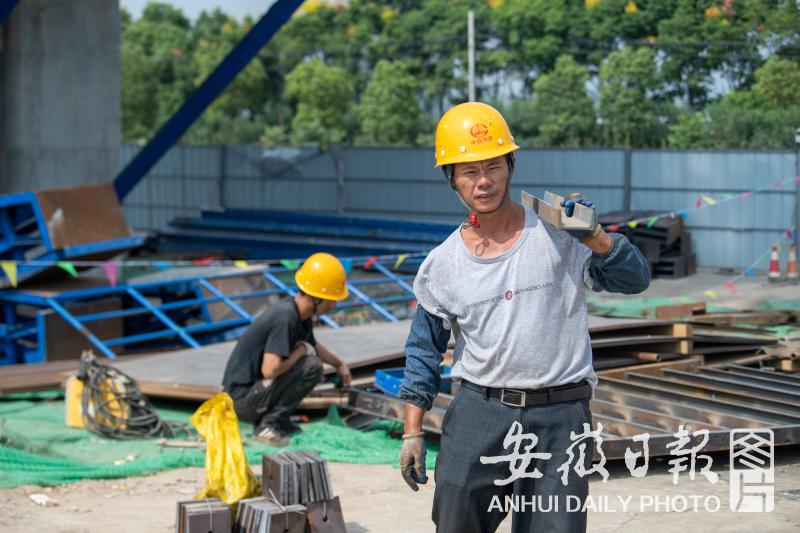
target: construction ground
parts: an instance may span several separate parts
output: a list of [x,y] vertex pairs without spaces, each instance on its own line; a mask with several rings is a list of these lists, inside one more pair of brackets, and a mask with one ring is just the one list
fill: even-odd
[[[170,95],[169,112],[128,144],[121,143],[121,94],[131,85],[119,58],[137,62],[138,46],[120,46],[126,20],[117,3],[104,0],[5,0],[0,6],[0,133],[0,531],[60,532],[293,533],[429,533],[441,436],[462,383],[450,374],[460,355],[453,338],[444,350],[439,393],[422,420],[429,482],[414,493],[401,476],[398,456],[404,443],[419,444],[420,435],[403,440],[406,403],[398,392],[406,374],[406,343],[418,302],[413,285],[426,256],[462,224],[480,225],[464,208],[432,161],[447,152],[414,146],[311,143],[271,124],[257,144],[186,144],[191,126],[244,70],[295,15],[303,0],[274,0],[206,75],[187,84],[184,103]],[[591,392],[591,447],[575,434],[567,454],[589,471],[588,531],[800,532],[800,275],[796,261],[800,215],[800,128],[792,150],[655,150],[664,143],[581,145],[586,148],[517,147],[505,120],[492,108],[494,138],[484,123],[460,121],[466,141],[453,144],[452,153],[491,148],[509,164],[505,192],[538,214],[524,220],[585,232],[593,245],[623,234],[643,253],[634,255],[643,287],[646,262],[653,279],[646,292],[625,296],[586,290],[588,342],[598,382]],[[292,414],[262,428],[242,419],[221,383],[234,347],[257,319],[284,299],[304,299],[314,334],[294,346],[319,376],[315,353],[324,361],[323,374]],[[342,301],[325,313],[300,281],[301,264],[318,251],[332,255]],[[263,366],[265,344],[253,349],[251,391],[279,376]],[[479,304],[515,305],[539,285],[487,294]],[[696,8],[705,25],[724,23],[746,5]],[[189,50],[170,42],[152,65],[183,64]],[[616,10],[638,18],[636,2],[605,2],[594,13]],[[433,96],[422,123],[454,99],[450,93]],[[559,195],[578,189],[587,201],[564,208]],[[306,2],[330,14],[350,9],[338,2]],[[523,212],[492,192],[480,198],[510,209]],[[285,447],[277,444],[294,422],[300,425]],[[568,279],[582,307],[580,275]],[[386,6],[378,17],[390,27],[394,12]],[[156,19],[170,2],[149,6]],[[579,245],[557,232],[572,252]],[[322,54],[298,55],[299,63]],[[508,517],[499,531],[512,531]]]
[[[9,370],[0,382],[6,389],[0,405],[1,433],[5,452],[16,449],[54,460],[70,458],[69,464],[18,465],[18,480],[0,490],[0,525],[19,531],[165,531],[175,529],[175,502],[193,498],[205,484],[205,448],[167,449],[153,439],[108,444],[84,430],[58,429],[63,423],[63,397],[58,390],[26,393],[20,391],[52,388],[47,381],[66,377],[64,361],[43,364],[56,366],[55,378],[39,373],[40,388],[29,376],[12,392],[14,371],[25,370],[26,364]],[[774,448],[774,509],[767,513],[742,513],[730,511],[730,458],[724,445],[709,453],[719,480],[713,485],[700,474],[693,481],[684,476],[674,485],[666,452],[652,458],[646,477],[633,478],[615,447],[609,448],[608,481],[595,474],[590,477],[590,496],[596,508],[589,507],[589,531],[651,528],[655,531],[680,531],[691,527],[716,528],[726,531],[752,531],[755,521],[762,531],[788,531],[800,528],[800,448],[792,444]],[[303,411],[311,418],[290,448],[315,450],[328,460],[330,478],[341,503],[347,531],[434,531],[429,515],[433,496],[434,478],[416,494],[402,480],[395,460],[399,447],[397,415],[359,409],[357,396],[350,407],[341,394],[323,387]],[[728,274],[703,270],[691,276],[678,279],[655,279],[648,290],[636,298],[603,296],[594,303],[597,311],[608,315],[610,308],[648,316],[658,309],[675,311],[674,306],[654,305],[673,294],[691,294],[724,282]],[[727,312],[696,314],[689,317],[744,317],[748,320],[771,320],[771,311],[752,312],[767,302],[785,301],[786,292],[796,290],[794,286],[760,279],[741,282],[737,293],[720,294],[714,304]],[[216,392],[197,385],[172,383],[184,391],[156,403],[165,418],[186,420],[202,399]],[[169,379],[181,366],[181,358],[167,352],[153,357],[165,358],[162,366],[147,364],[149,358],[119,359],[117,365],[143,377],[143,387],[163,396],[163,383],[148,381],[147,367]],[[740,352],[705,355],[709,363],[716,358],[755,361],[755,368],[785,364],[792,371],[796,356],[762,347],[755,350],[747,343]],[[608,362],[608,381],[616,379],[609,372],[685,362],[694,356],[684,354],[665,363],[617,361],[610,355],[596,355],[597,366]],[[401,344],[390,349],[377,344],[368,362],[383,358],[388,366],[396,366],[404,335],[391,335],[384,342]],[[259,472],[259,454],[276,452],[249,439],[249,425],[241,430],[253,472]],[[609,414],[600,394],[595,420],[624,429],[623,418],[636,425],[636,416]],[[364,371],[353,370],[359,386],[372,391],[375,365],[367,365]],[[335,330],[321,329],[322,337],[344,331],[362,332],[390,325],[374,323]],[[222,353],[208,369],[195,364],[197,381],[203,382],[204,372],[218,372]],[[619,334],[609,338],[596,331],[592,343],[620,344]],[[38,420],[51,431],[25,433],[20,428]],[[103,468],[129,468],[128,472],[155,472],[144,476],[110,473]],[[700,507],[683,508],[674,498],[695,498]],[[595,318],[599,320],[631,320],[652,326],[652,319]],[[439,443],[434,429],[428,447],[435,453]],[[171,352],[180,355],[209,353],[207,349]],[[14,461],[7,454],[0,457],[7,469]],[[647,342],[633,330],[630,342]],[[511,531],[508,517],[499,531]],[[90,446],[95,457],[82,459]],[[632,494],[639,503],[622,503]],[[33,502],[44,494],[44,504]],[[48,480],[41,485],[29,480]]]

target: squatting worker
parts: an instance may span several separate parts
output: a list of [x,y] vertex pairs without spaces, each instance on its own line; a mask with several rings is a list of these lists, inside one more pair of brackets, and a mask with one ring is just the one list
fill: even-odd
[[351,384],[351,374],[346,364],[314,338],[312,327],[312,316],[329,312],[348,295],[345,270],[340,262],[330,254],[318,253],[309,257],[294,276],[299,290],[296,295],[285,298],[271,306],[253,321],[237,343],[227,363],[223,379],[224,390],[234,399],[234,408],[239,419],[254,423],[254,437],[274,446],[284,446],[289,443],[290,435],[300,430],[289,418],[301,401],[323,378],[322,360],[335,367],[344,387]]
[[[545,224],[534,211],[511,200],[508,185],[514,170],[516,145],[504,118],[493,107],[480,103],[464,103],[449,110],[438,123],[435,140],[436,161],[462,201],[477,218],[477,225],[465,223],[430,253],[421,266],[413,286],[418,303],[405,349],[406,365],[400,396],[406,403],[405,425],[400,459],[402,475],[412,489],[427,481],[422,421],[439,389],[441,362],[452,331],[455,341],[453,374],[462,384],[444,416],[440,452],[435,465],[435,490],[432,517],[440,533],[494,532],[508,511],[505,496],[517,495],[529,502],[538,500],[546,511],[549,499],[558,499],[558,512],[518,511],[512,517],[512,532],[584,532],[587,518],[582,512],[566,512],[567,494],[586,499],[589,483],[571,468],[566,487],[557,468],[566,462],[571,432],[583,433],[583,423],[591,424],[589,400],[597,380],[592,365],[585,288],[635,294],[649,286],[650,272],[642,253],[620,234],[607,234],[600,228],[574,235]],[[549,460],[533,459],[525,470],[525,476],[501,487],[494,483],[513,477],[509,461],[483,464],[479,458],[509,455],[514,447],[503,442],[515,422],[521,423],[521,433],[534,435],[539,439],[531,453],[551,453]],[[564,206],[570,217],[575,203],[590,204],[578,195]],[[590,469],[593,444],[589,440],[584,468]],[[522,454],[531,446],[530,438],[517,447]],[[543,476],[530,477],[535,467]],[[491,504],[496,494],[502,504]]]

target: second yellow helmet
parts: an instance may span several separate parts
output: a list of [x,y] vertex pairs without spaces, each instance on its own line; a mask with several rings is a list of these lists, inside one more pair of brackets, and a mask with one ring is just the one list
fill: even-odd
[[302,291],[313,297],[328,300],[340,301],[346,299],[348,295],[348,290],[346,284],[346,272],[340,261],[332,255],[327,253],[317,253],[310,256],[295,273],[295,282]]

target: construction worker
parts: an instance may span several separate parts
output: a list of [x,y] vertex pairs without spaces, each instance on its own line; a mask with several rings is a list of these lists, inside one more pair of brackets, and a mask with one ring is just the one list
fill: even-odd
[[[572,432],[579,436],[591,421],[589,400],[597,380],[592,365],[585,288],[635,294],[649,287],[650,271],[642,253],[621,234],[608,234],[598,225],[591,231],[568,233],[543,222],[534,211],[512,200],[508,188],[514,170],[516,145],[504,118],[493,107],[480,103],[464,103],[446,111],[435,129],[436,166],[442,168],[450,185],[470,212],[470,219],[427,255],[413,283],[417,304],[405,350],[406,366],[400,396],[406,403],[403,443],[399,459],[403,478],[414,491],[427,481],[422,420],[439,390],[441,362],[452,332],[455,344],[451,375],[462,383],[442,420],[441,445],[435,468],[435,490],[432,517],[440,533],[494,532],[509,510],[507,496],[543,503],[540,509],[529,505],[513,512],[512,532],[585,532],[586,512],[569,508],[568,495],[586,500],[589,481],[570,468],[565,486],[558,468],[567,461]],[[576,204],[592,205],[577,193],[561,205],[571,217]],[[591,468],[593,445],[589,439],[581,466]]]
[[290,435],[300,430],[299,426],[290,421],[290,417],[301,401],[323,378],[323,361],[335,367],[343,387],[349,387],[352,378],[347,365],[323,345],[315,340],[312,328],[312,316],[330,312],[338,302],[347,298],[346,274],[342,265],[333,255],[318,253],[309,257],[294,276],[299,292],[272,305],[249,326],[237,343],[227,363],[223,379],[224,390],[233,398],[235,410],[239,419],[254,423],[254,437],[273,446],[284,446],[289,443]]

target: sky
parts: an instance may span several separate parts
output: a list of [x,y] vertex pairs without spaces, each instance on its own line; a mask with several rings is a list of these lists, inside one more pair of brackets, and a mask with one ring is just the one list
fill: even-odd
[[[266,11],[273,2],[269,0],[160,0],[181,9],[188,17],[194,20],[203,11],[211,11],[218,7],[238,20],[247,15],[257,18]],[[141,15],[143,9],[150,0],[120,0],[120,6],[130,12],[135,19]]]

